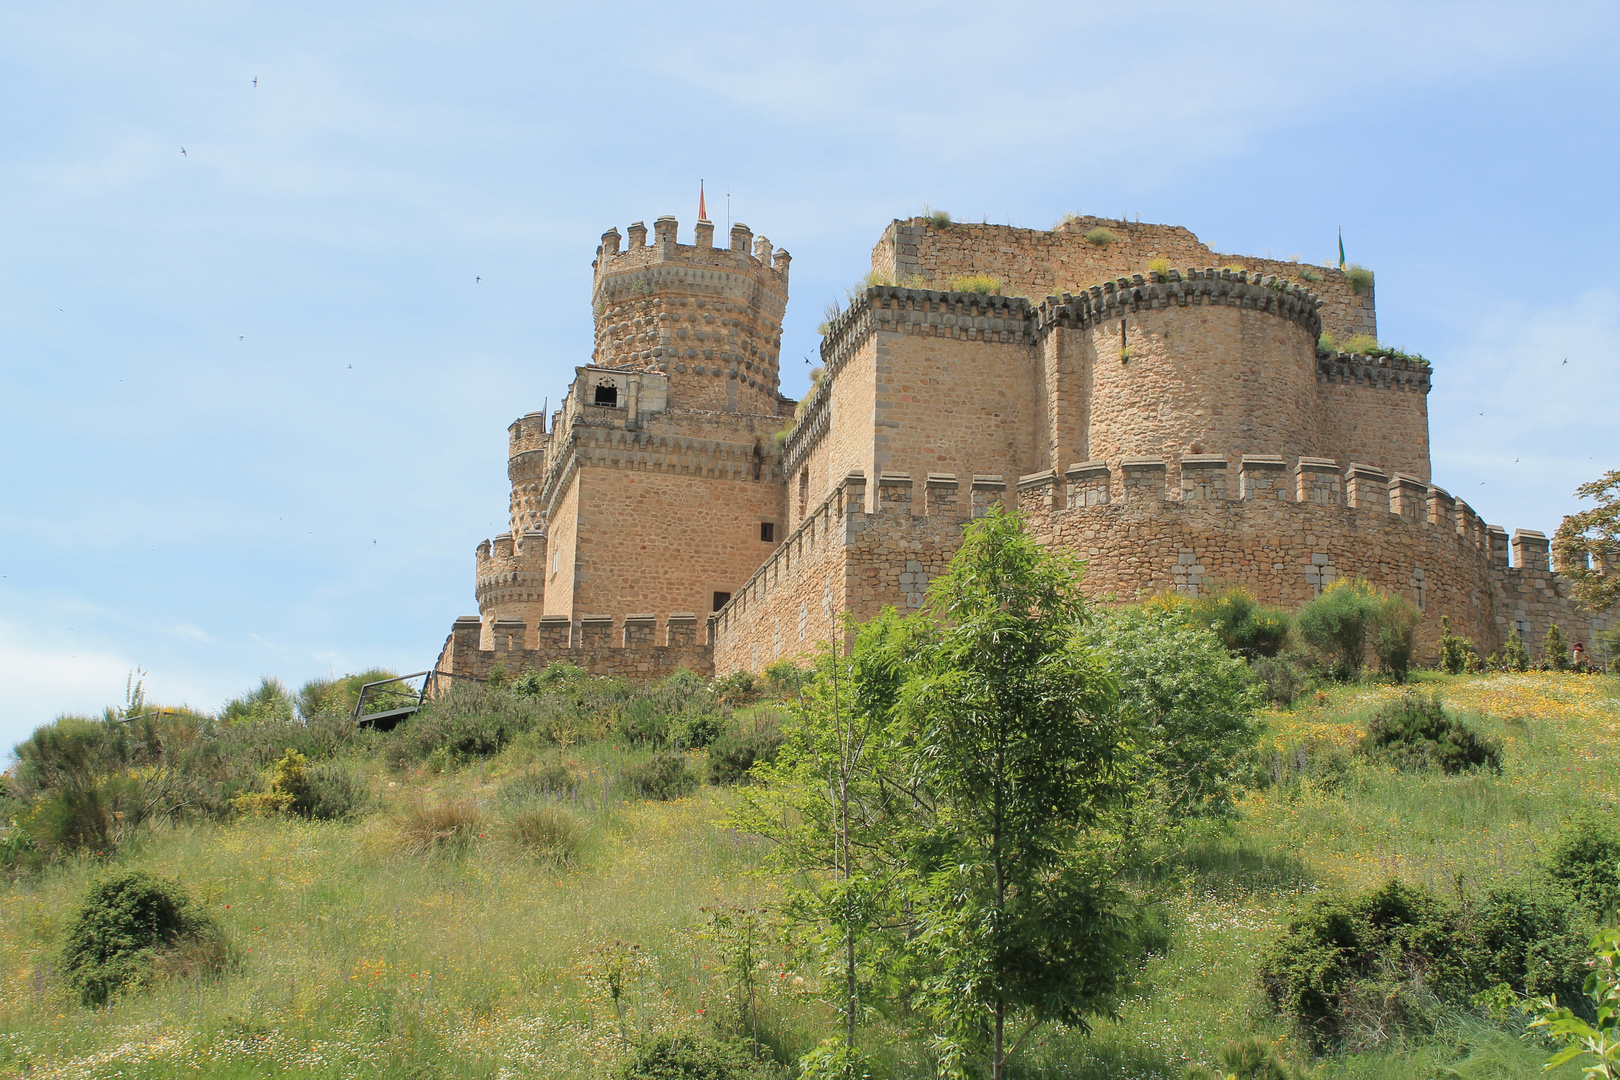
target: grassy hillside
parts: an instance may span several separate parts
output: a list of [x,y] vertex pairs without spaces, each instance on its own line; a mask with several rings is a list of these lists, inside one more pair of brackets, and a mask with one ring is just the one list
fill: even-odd
[[[733,789],[709,786],[670,802],[634,800],[611,777],[649,753],[612,736],[540,751],[529,741],[442,773],[369,745],[353,752],[371,793],[369,811],[343,823],[256,816],[140,830],[113,861],[179,878],[223,925],[236,957],[224,978],[177,977],[93,1011],[80,1006],[64,986],[58,956],[65,921],[108,860],[82,855],[6,880],[0,910],[0,1073],[34,1077],[305,1076],[492,1077],[600,1075],[645,1033],[728,1022],[736,1004],[704,909],[768,906],[774,897],[759,841],[723,827]],[[1613,806],[1620,755],[1620,678],[1529,673],[1455,677],[1424,675],[1419,683],[1503,745],[1502,774],[1396,774],[1352,754],[1367,717],[1396,687],[1357,685],[1309,695],[1290,710],[1269,712],[1256,781],[1232,827],[1212,828],[1164,870],[1170,949],[1149,961],[1118,1017],[1087,1034],[1052,1029],[1022,1064],[1019,1076],[1178,1078],[1238,1034],[1289,1035],[1255,988],[1258,957],[1277,936],[1292,902],[1321,890],[1370,886],[1395,876],[1442,893],[1476,889],[1529,868],[1563,817],[1582,806]],[[1398,1035],[1376,1048],[1315,1062],[1316,1075],[1352,1077],[1538,1077],[1545,1054],[1480,1016],[1451,1011],[1428,1036]],[[579,786],[560,799],[587,829],[572,865],[551,866],[513,836],[502,784],[554,761],[570,764]],[[825,1035],[828,1019],[811,995],[815,973],[794,969],[791,952],[771,945],[756,968],[761,1040],[786,1061]],[[411,825],[424,809],[449,805],[469,831],[426,853],[410,849]],[[872,1032],[891,1039],[888,1064],[900,1076],[927,1076],[923,1048],[891,1027]]]

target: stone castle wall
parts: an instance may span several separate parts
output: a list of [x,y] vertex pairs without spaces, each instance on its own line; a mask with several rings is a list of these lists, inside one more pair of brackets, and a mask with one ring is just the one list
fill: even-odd
[[[1077,292],[1120,277],[1148,273],[1151,261],[1164,258],[1170,266],[1239,266],[1255,277],[1270,275],[1300,285],[1321,298],[1323,327],[1341,341],[1359,333],[1377,337],[1374,288],[1358,295],[1338,268],[1215,252],[1184,227],[1085,217],[1063,223],[1050,231],[956,222],[942,228],[921,217],[892,222],[872,252],[872,270],[931,290],[946,289],[951,278],[982,273],[1004,280],[1003,293],[1037,302],[1043,297]],[[1085,240],[1086,232],[1105,227],[1117,238],[1104,246]],[[1319,279],[1313,282],[1303,277],[1307,270]]]
[[[576,664],[594,674],[644,680],[665,678],[683,669],[708,678],[714,674],[711,646],[699,640],[704,628],[694,615],[672,614],[666,617],[640,616],[616,629],[597,620],[542,619],[533,624],[512,616],[497,620],[493,633],[473,615],[456,620],[433,669],[484,681],[500,667],[513,677],[560,662]],[[668,624],[668,639],[655,645],[652,627],[655,621]]]

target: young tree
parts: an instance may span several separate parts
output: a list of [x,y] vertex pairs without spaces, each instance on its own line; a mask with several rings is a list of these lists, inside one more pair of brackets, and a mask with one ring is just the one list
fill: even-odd
[[1401,596],[1381,594],[1372,625],[1373,646],[1382,668],[1392,674],[1398,683],[1405,683],[1416,651],[1417,633],[1421,619],[1421,612],[1413,602]]
[[1565,637],[1556,623],[1551,623],[1542,640],[1543,662],[1551,671],[1566,671],[1569,666],[1568,649]]
[[930,608],[943,627],[918,649],[915,674],[903,687],[898,710],[912,734],[904,756],[928,810],[916,834],[915,949],[924,966],[923,998],[935,1022],[942,1067],[953,1075],[966,1071],[969,1058],[983,1059],[993,1080],[1002,1080],[1009,1061],[1037,1028],[1052,1020],[1083,1026],[1087,1017],[1107,1008],[1131,964],[1132,918],[1114,883],[1122,853],[1103,825],[1122,795],[1126,728],[1119,717],[1106,658],[1084,639],[1087,612],[1077,587],[1080,567],[1065,556],[1045,551],[1023,532],[1018,518],[995,511],[969,528],[958,556],[930,590]]
[[1529,656],[1518,629],[1514,628],[1510,632],[1502,651],[1502,661],[1505,668],[1510,671],[1517,672],[1523,672],[1529,669]]
[[1593,508],[1566,517],[1554,536],[1552,546],[1563,575],[1570,579],[1572,596],[1594,610],[1605,611],[1620,601],[1620,470],[1611,470],[1599,479],[1582,485],[1575,490],[1578,497],[1598,502]]

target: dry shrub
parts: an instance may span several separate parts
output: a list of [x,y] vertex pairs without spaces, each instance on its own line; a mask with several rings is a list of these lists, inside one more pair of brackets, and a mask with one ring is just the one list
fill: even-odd
[[395,841],[401,849],[413,854],[458,856],[464,853],[485,833],[488,815],[475,799],[459,799],[435,804],[416,802],[408,804],[394,816]]
[[506,820],[505,829],[507,841],[543,864],[562,867],[573,864],[582,849],[589,828],[570,809],[556,805],[540,805],[514,813]]

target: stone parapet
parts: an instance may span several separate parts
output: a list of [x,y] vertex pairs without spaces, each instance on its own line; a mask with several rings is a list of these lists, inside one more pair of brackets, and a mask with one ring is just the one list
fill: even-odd
[[[713,654],[710,645],[696,641],[696,617],[690,614],[672,614],[667,617],[669,639],[665,645],[652,644],[655,615],[638,614],[623,617],[623,632],[612,641],[614,620],[611,616],[586,617],[574,623],[565,616],[545,616],[527,628],[523,619],[506,615],[495,620],[497,647],[480,648],[481,619],[470,616],[457,619],[439,657],[435,670],[477,679],[488,679],[500,664],[510,677],[561,662],[572,663],[598,675],[613,675],[644,679],[660,679],[685,669],[707,678],[713,676]],[[532,629],[529,643],[525,644],[526,633]]]
[[1036,334],[1039,338],[1056,328],[1086,328],[1134,313],[1178,307],[1227,306],[1262,311],[1296,322],[1314,337],[1321,335],[1322,324],[1315,295],[1274,275],[1250,275],[1245,271],[1212,268],[1173,270],[1150,281],[1140,274],[1108,281],[1082,292],[1046,297],[1035,310]]

